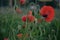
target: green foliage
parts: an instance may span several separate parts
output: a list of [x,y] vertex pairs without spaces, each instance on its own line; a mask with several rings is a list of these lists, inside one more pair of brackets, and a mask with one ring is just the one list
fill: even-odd
[[[57,39],[59,36],[59,32],[60,28],[59,30],[60,26],[59,28],[60,24],[59,26],[60,21],[55,19],[55,20],[50,23],[43,22],[38,24],[32,23],[26,23],[22,22],[21,18],[22,17],[17,14],[1,14],[0,17],[0,33],[1,37],[0,35],[0,40],[4,40],[2,39],[6,37],[10,40],[57,40]],[[18,33],[22,33],[23,35],[23,37],[19,39],[17,36]],[[28,35],[29,33],[29,37],[25,37],[26,32]],[[26,27],[24,29],[23,26],[25,23],[26,25]]]

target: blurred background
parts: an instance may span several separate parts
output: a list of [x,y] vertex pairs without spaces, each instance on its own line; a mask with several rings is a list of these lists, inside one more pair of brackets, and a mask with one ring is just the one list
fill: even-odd
[[[56,14],[57,18],[59,18],[60,12],[59,14],[60,4],[60,0],[26,0],[25,4],[22,6],[19,1],[20,0],[0,0],[0,13],[3,12],[4,9],[6,11],[7,8],[13,8],[12,9],[13,12],[14,9],[13,9],[16,5],[17,6],[20,8],[21,6],[25,8],[27,8],[25,7],[29,8],[29,4],[35,3],[34,4],[38,5],[39,9],[40,8],[45,5],[49,5],[53,7],[53,9],[54,7],[57,13]],[[11,9],[8,9],[10,10],[11,10]],[[23,10],[23,9],[22,8],[22,10]]]
[[[55,29],[51,32],[48,31],[48,35],[49,35],[49,33],[51,33],[52,35],[50,35],[50,38],[52,36],[53,37],[54,36],[54,38],[52,40],[55,38],[58,38],[58,40],[60,39],[60,0],[26,0],[25,3],[23,5],[20,4],[20,0],[0,0],[0,40],[3,40],[4,38],[9,38],[9,40],[15,40],[13,38],[15,37],[17,39],[15,36],[16,36],[15,34],[18,34],[20,31],[18,33],[17,26],[18,26],[19,29],[21,25],[23,25],[23,23],[21,22],[21,16],[27,14],[30,9],[30,6],[31,6],[30,4],[34,4],[38,8],[35,10],[35,12],[37,14],[37,11],[43,6],[46,5],[52,6],[55,9],[55,18],[57,21],[53,21],[51,25],[49,28],[51,28],[50,31],[51,29]],[[22,14],[19,14],[15,11],[15,8],[18,8],[22,10]],[[23,33],[24,31],[23,30],[25,29],[22,28],[22,31],[21,32]],[[46,37],[41,37],[44,40]],[[57,36],[54,36],[55,34],[57,34]],[[47,27],[47,30],[48,30],[48,27]],[[15,30],[15,32],[13,32]],[[57,39],[55,39],[55,40],[57,40]],[[45,26],[45,25],[42,25]],[[38,30],[37,31],[35,30],[37,32]],[[10,28],[10,27],[12,27]],[[57,32],[55,33],[55,32]],[[36,37],[38,39],[38,38]],[[49,40],[51,40],[49,39]],[[43,28],[44,28],[44,27]],[[13,30],[13,31],[12,31]],[[40,31],[40,30],[39,30]],[[22,31],[23,31],[23,32]],[[43,32],[43,31],[42,31]],[[33,32],[32,32],[33,33]],[[54,34],[54,35],[53,34]],[[44,35],[43,35],[44,36]],[[33,39],[32,39],[33,40]]]
[[[30,3],[33,2],[40,5],[41,6],[46,5],[50,5],[54,7],[55,8],[59,8],[60,6],[60,0],[26,0],[26,3]],[[14,3],[15,0],[0,0],[0,7],[12,6],[14,6],[15,1]],[[20,0],[16,0],[18,1]]]

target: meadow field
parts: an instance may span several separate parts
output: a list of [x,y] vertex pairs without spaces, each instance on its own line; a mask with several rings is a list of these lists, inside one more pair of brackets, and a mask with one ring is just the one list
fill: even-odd
[[[20,14],[16,12],[14,8],[5,7],[1,7],[0,10],[0,40],[5,40],[3,39],[8,40],[60,40],[60,9],[57,9],[56,7],[55,12],[55,16],[53,21],[49,23],[45,22],[41,20],[40,19],[39,23],[37,23],[31,22],[33,23],[27,22],[23,22],[21,18],[22,16],[27,14],[29,10],[29,8],[20,8],[22,9],[22,13]],[[36,14],[38,14],[38,9],[33,12]],[[36,18],[38,18],[40,17],[36,15]]]

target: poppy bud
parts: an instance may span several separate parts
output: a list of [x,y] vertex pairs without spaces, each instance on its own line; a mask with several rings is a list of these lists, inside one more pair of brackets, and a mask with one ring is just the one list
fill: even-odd
[[20,0],[20,2],[22,5],[25,4],[26,0]]
[[27,17],[26,16],[22,16],[22,21],[25,22],[26,22]]
[[20,34],[17,34],[18,39],[19,38],[23,37],[22,36],[21,32]]

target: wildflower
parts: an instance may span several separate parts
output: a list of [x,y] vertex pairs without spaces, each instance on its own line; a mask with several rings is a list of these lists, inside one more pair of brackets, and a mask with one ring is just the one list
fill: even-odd
[[35,17],[31,15],[26,15],[28,16],[22,16],[22,21],[25,22],[26,22],[26,18],[28,21],[29,22],[34,22],[35,18]]
[[28,15],[28,21],[30,22],[34,22],[35,21],[35,17],[31,15]]
[[50,6],[43,6],[40,11],[40,16],[41,14],[44,18],[46,22],[51,22],[53,20],[54,16],[54,8]]
[[35,5],[33,3],[30,7],[31,10],[36,10],[37,9]]
[[26,22],[27,17],[26,16],[22,16],[22,21],[25,22]]
[[4,40],[8,40],[8,38],[4,38]]
[[22,5],[25,4],[26,0],[19,0]]
[[21,25],[16,26],[18,27],[18,30],[21,30]]
[[28,15],[32,15],[32,12],[31,9],[28,13]]
[[27,15],[23,16],[22,17],[22,21],[25,22],[28,20],[28,22],[34,22],[35,21],[35,17],[32,15],[32,11],[30,10]]
[[35,23],[37,23],[37,18],[35,18]]
[[16,8],[16,12],[18,13],[22,13],[22,11],[18,8]]
[[21,34],[17,34],[17,37],[20,38],[24,35],[20,33]]

